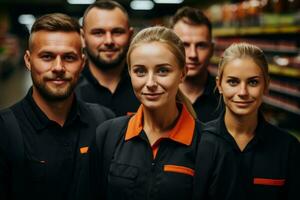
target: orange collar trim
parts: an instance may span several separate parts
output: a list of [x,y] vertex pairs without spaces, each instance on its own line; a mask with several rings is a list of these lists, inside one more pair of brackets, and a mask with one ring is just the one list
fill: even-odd
[[[195,120],[187,110],[185,106],[186,105],[182,105],[182,110],[180,114],[180,116],[177,123],[173,129],[168,132],[170,133],[166,134],[170,136],[167,138],[169,138],[175,141],[186,145],[190,145],[192,141],[194,133],[195,125]],[[138,110],[136,114],[131,118],[128,124],[128,127],[125,136],[125,141],[132,139],[134,137],[138,136],[143,129],[143,106],[141,105]]]

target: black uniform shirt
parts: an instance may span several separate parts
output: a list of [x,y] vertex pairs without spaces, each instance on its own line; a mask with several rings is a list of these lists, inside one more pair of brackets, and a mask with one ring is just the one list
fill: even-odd
[[[25,159],[23,173],[25,176],[24,186],[26,195],[22,198],[27,199],[38,199],[65,200],[74,188],[70,187],[76,187],[76,177],[81,164],[88,149],[89,144],[94,135],[96,127],[100,122],[113,117],[113,113],[105,108],[100,109],[98,113],[99,117],[97,122],[90,109],[88,109],[86,103],[74,100],[69,114],[63,127],[48,118],[40,109],[34,101],[32,97],[32,88],[23,100],[11,108],[17,119],[23,136],[24,150],[25,153],[24,158]],[[14,161],[11,155],[4,154],[5,156],[1,156],[0,167],[7,165],[7,171],[1,171],[1,179],[6,175],[8,180],[0,180],[2,188],[3,181],[6,181],[7,188],[14,188],[13,191],[19,191],[15,187],[12,177],[15,172],[11,171],[15,168],[13,165]],[[4,145],[0,148],[2,154],[8,149],[2,149]],[[0,119],[0,127],[3,132],[3,125]],[[17,145],[15,150],[18,151]]]
[[222,109],[221,104],[218,108],[219,100],[219,95],[214,91],[215,89],[215,79],[209,74],[208,73],[208,77],[203,94],[197,98],[195,102],[193,103],[193,107],[196,113],[199,120],[203,122],[207,122],[217,118],[221,112]]
[[[228,155],[225,170],[223,166],[222,171],[216,172],[214,179],[218,179],[223,180],[223,184],[231,185],[231,189],[234,193],[235,199],[269,199],[267,200],[291,199],[295,200],[300,198],[299,186],[300,175],[299,171],[300,167],[300,147],[299,142],[295,138],[270,124],[265,121],[261,114],[260,115],[254,138],[251,140],[243,151],[240,150],[233,137],[227,131],[224,121],[224,113],[219,118],[206,124],[207,126],[203,131],[203,137],[210,138],[211,141],[214,141],[214,148],[210,149],[210,152],[216,152],[220,151]],[[220,159],[219,155],[215,154],[216,159]],[[232,162],[230,166],[228,162]],[[213,193],[219,192],[215,190]]]
[[140,104],[133,91],[130,78],[127,71],[127,66],[125,66],[121,79],[114,93],[113,93],[107,88],[99,84],[99,83],[96,79],[91,73],[88,66],[86,65],[75,91],[78,97],[84,101],[92,103],[96,103],[104,106],[110,109],[118,116],[125,115],[128,113],[132,113],[136,112]]
[[[195,163],[198,143],[200,138],[200,123],[196,122],[183,105],[180,117],[175,127],[168,133],[169,137],[161,139],[151,146],[143,129],[142,120],[143,106],[141,106],[135,115],[129,121],[126,131],[122,133],[121,139],[117,144],[113,154],[113,158],[109,164],[109,171],[106,178],[103,174],[98,176],[103,182],[106,182],[107,186],[99,186],[98,191],[106,187],[106,190],[102,192],[99,199],[114,200],[118,199],[135,200],[145,200],[149,199],[158,200],[166,199],[179,200],[185,200],[192,199],[194,189]],[[99,166],[103,166],[103,151],[103,146],[105,146],[108,130],[115,128],[110,126],[110,121],[97,128],[97,136],[99,136],[97,141],[102,142],[96,144],[96,152],[91,152],[99,155],[94,157],[100,162]],[[102,169],[95,169],[96,173]]]

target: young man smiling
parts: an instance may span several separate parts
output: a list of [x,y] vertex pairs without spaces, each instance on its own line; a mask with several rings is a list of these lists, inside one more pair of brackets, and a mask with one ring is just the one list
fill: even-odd
[[127,51],[133,32],[133,28],[130,26],[127,12],[120,4],[114,1],[97,1],[86,9],[83,18],[82,34],[85,45],[85,48],[88,61],[76,91],[78,96],[85,101],[102,105],[107,107],[114,111],[117,116],[125,115],[129,112],[135,112],[140,104],[134,94],[129,77],[125,59]]
[[87,164],[86,159],[91,139],[94,135],[96,126],[105,120],[113,117],[113,113],[107,109],[98,105],[85,103],[77,100],[73,92],[84,64],[80,34],[80,27],[77,21],[64,14],[56,13],[45,15],[36,20],[32,27],[29,42],[29,48],[26,52],[24,58],[26,66],[31,74],[33,84],[26,97],[16,104],[9,108],[0,112],[0,200],[36,199],[55,200],[71,199],[78,182],[78,178],[82,171],[82,166]]

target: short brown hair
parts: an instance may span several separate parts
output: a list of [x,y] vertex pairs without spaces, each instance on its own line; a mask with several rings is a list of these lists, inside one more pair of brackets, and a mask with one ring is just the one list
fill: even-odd
[[85,22],[85,19],[88,13],[92,8],[96,8],[106,10],[115,10],[113,9],[118,8],[126,15],[124,16],[128,17],[128,14],[126,10],[122,5],[115,1],[109,0],[100,0],[102,1],[97,1],[92,4],[86,8],[86,9],[83,15],[82,25],[84,26]]
[[43,30],[50,31],[57,31],[72,32],[76,32],[80,34],[80,26],[77,20],[65,14],[59,13],[50,13],[52,14],[47,14],[40,17],[35,21],[31,29],[31,34],[35,32]]
[[188,24],[195,25],[206,25],[208,29],[211,36],[212,32],[212,26],[210,21],[200,9],[186,6],[177,10],[177,11],[170,21],[170,28],[173,28],[177,22],[181,20],[186,23]]
[[75,19],[65,14],[59,13],[49,13],[51,14],[46,14],[38,18],[34,23],[31,29],[29,41],[29,49],[31,49],[31,46],[32,34],[39,31],[49,31],[54,32],[58,31],[67,32],[76,32],[80,35],[80,26],[78,20]]

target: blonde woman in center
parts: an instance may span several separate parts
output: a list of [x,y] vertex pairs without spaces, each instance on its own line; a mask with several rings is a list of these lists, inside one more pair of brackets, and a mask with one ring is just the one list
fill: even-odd
[[[202,179],[208,181],[208,185],[212,184],[221,199],[231,199],[230,192],[220,179],[211,181],[204,177],[214,173],[215,168],[214,164],[218,163],[217,166],[222,166],[224,159],[213,162],[214,158],[207,154],[200,147],[202,123],[196,120],[196,116],[191,104],[184,95],[180,92],[179,87],[186,75],[185,60],[185,50],[182,42],[171,29],[160,26],[147,28],[138,33],[131,43],[128,51],[127,58],[131,80],[135,94],[141,103],[137,113],[130,117],[122,117],[108,121],[97,128],[96,138],[91,148],[91,174],[94,199],[114,200],[118,199],[129,200],[161,200],[165,199],[180,200],[202,199],[201,188],[203,184]],[[204,172],[204,176],[200,175],[199,171]]]

